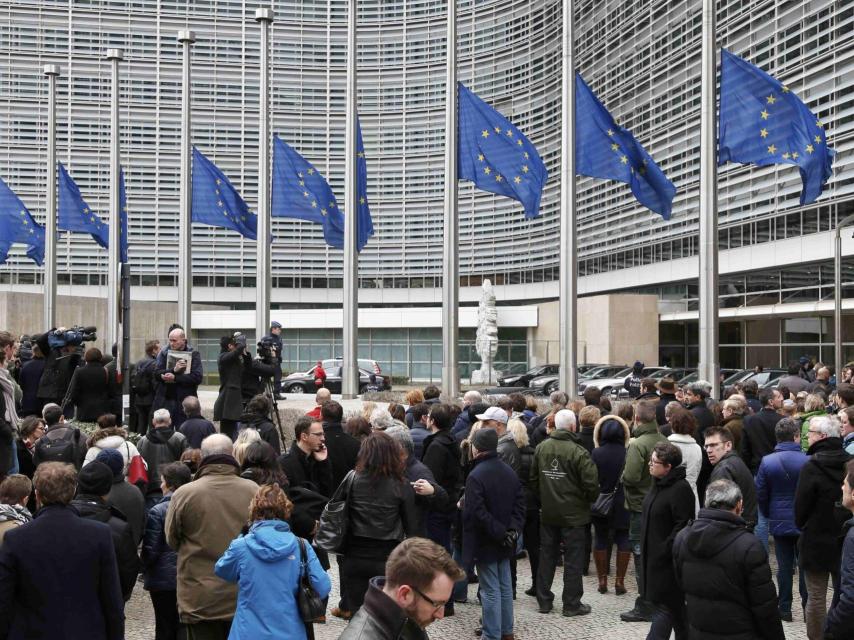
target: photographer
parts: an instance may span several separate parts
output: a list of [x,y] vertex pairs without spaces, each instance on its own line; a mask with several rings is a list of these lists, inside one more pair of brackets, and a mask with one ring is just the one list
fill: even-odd
[[[189,346],[184,329],[175,326],[168,334],[169,348],[161,351],[154,366],[154,378],[157,385],[151,409],[167,408],[172,418],[172,424],[177,430],[186,418],[181,404],[187,396],[197,396],[198,386],[202,382],[203,372],[201,356]],[[169,357],[170,353],[177,354],[190,354],[189,366],[186,359]]]
[[261,343],[269,345],[274,351],[274,361],[270,364],[274,365],[275,369],[273,373],[274,381],[274,386],[273,391],[275,395],[275,399],[284,399],[281,395],[282,390],[281,385],[282,341],[281,338],[282,326],[278,321],[272,321],[270,325],[270,333],[262,338],[258,344],[259,348],[259,357],[261,357]]
[[[94,341],[96,337],[96,327],[81,328],[76,326],[69,329],[62,327],[53,329],[43,334],[33,336],[33,341],[39,348],[45,359],[44,370],[39,383],[37,397],[43,404],[52,403],[62,405],[73,374],[83,356],[83,351],[80,345],[85,341]],[[63,407],[70,416],[70,408]]]
[[275,343],[266,336],[257,345],[257,358],[252,359],[248,349],[243,353],[243,365],[241,385],[242,389],[242,398],[245,406],[255,395],[264,393],[267,389],[267,385],[280,369],[277,363],[277,354]]
[[78,368],[73,372],[67,396],[69,404],[73,404],[76,408],[75,413],[75,421],[93,423],[102,415],[112,412],[115,395],[115,385],[110,383],[110,373],[104,365],[102,352],[94,347],[87,350],[84,357],[85,365]]
[[231,336],[224,336],[221,340],[221,352],[218,359],[218,368],[220,383],[219,394],[214,406],[214,421],[220,422],[220,432],[229,436],[234,441],[236,437],[237,425],[242,412],[242,382],[244,366],[244,354],[246,350],[246,336],[241,333],[237,332]]

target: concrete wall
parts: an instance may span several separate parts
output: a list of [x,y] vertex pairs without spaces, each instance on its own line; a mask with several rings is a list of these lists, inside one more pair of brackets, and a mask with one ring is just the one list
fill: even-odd
[[[658,301],[656,295],[613,294],[578,298],[578,362],[624,364],[630,365],[639,359],[649,366],[657,365],[659,356]],[[532,344],[532,364],[556,363],[558,359],[559,331],[559,306],[558,301],[539,303],[539,325],[529,331],[528,337]]]

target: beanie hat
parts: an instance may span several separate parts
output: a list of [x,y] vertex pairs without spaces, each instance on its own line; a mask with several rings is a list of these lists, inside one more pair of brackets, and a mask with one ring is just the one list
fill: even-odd
[[114,449],[104,449],[99,452],[95,459],[98,462],[105,464],[112,471],[114,478],[120,480],[124,478],[124,458],[118,450]]
[[82,468],[78,475],[78,489],[79,493],[97,496],[103,496],[109,493],[112,486],[113,472],[105,463],[94,461]]
[[481,428],[476,432],[472,438],[472,445],[480,452],[496,451],[498,444],[498,437],[496,431],[490,428]]

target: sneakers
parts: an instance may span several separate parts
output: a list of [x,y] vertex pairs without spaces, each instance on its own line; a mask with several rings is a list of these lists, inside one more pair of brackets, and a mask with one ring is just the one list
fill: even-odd
[[349,621],[353,615],[352,611],[344,610],[338,607],[335,607],[330,610],[331,615]]
[[571,617],[585,615],[591,613],[591,606],[581,603],[575,608],[564,608],[561,614],[565,617]]

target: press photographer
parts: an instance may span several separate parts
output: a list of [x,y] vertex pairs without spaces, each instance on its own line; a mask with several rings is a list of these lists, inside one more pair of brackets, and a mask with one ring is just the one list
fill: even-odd
[[255,395],[264,393],[270,388],[274,389],[274,383],[276,371],[280,371],[277,345],[269,336],[265,336],[257,345],[257,356],[254,360],[247,349],[243,354],[242,387],[242,399],[245,406]]
[[168,333],[169,348],[163,350],[158,354],[154,372],[154,379],[157,385],[152,406],[152,411],[163,408],[168,410],[172,419],[172,424],[177,430],[186,418],[182,405],[183,400],[190,396],[198,396],[198,385],[202,382],[203,372],[201,357],[188,343],[183,328],[175,327]]
[[[275,350],[275,367],[273,385],[273,392],[276,399],[284,399],[281,395],[282,390],[281,385],[282,341],[281,338],[282,326],[277,320],[270,323],[270,333],[262,338],[261,342],[264,342],[272,346]],[[259,349],[261,343],[259,341]]]
[[44,370],[40,379],[37,393],[37,397],[43,404],[54,403],[62,406],[73,374],[80,362],[83,355],[82,343],[97,340],[96,327],[84,327],[74,326],[68,329],[64,327],[54,328],[45,333],[33,336],[33,343],[37,345],[45,358]]
[[237,424],[240,419],[243,409],[242,385],[246,347],[246,335],[236,331],[233,335],[221,337],[221,352],[218,359],[218,368],[220,383],[219,394],[214,406],[214,420],[220,423],[220,432],[229,436],[233,441],[236,437]]

